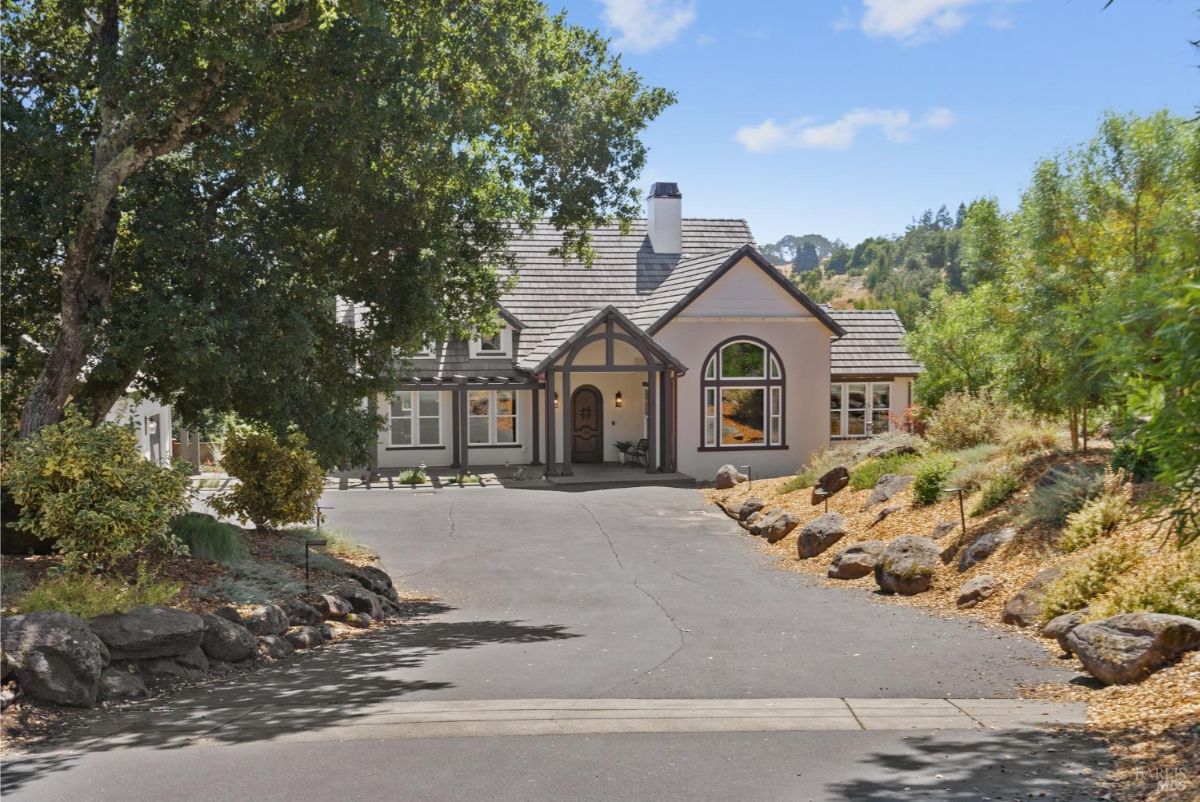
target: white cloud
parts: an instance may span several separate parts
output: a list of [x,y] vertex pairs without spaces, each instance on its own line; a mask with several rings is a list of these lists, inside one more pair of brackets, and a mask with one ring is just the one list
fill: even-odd
[[645,52],[675,40],[697,17],[694,2],[675,0],[602,0],[604,7],[603,18],[606,23],[618,32],[616,47],[637,52]]
[[755,126],[744,126],[735,133],[735,140],[749,152],[766,153],[784,149],[846,150],[852,146],[862,129],[878,128],[887,140],[894,143],[909,141],[914,131],[945,129],[955,123],[955,115],[947,107],[932,107],[915,120],[907,110],[859,108],[853,109],[834,122],[816,125],[811,117],[796,118],[781,125],[771,118]]
[[962,28],[969,19],[963,10],[984,0],[863,0],[865,11],[860,26],[867,35],[875,37],[890,37],[907,44],[914,44],[954,32]]

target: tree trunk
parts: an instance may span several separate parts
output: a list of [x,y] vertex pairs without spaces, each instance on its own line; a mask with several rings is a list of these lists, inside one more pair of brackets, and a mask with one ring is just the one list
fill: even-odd
[[1078,409],[1072,408],[1069,415],[1071,447],[1073,452],[1078,452],[1079,446]]
[[1085,454],[1088,452],[1088,409],[1085,405],[1082,410],[1082,424],[1081,428],[1082,440],[1082,449]]

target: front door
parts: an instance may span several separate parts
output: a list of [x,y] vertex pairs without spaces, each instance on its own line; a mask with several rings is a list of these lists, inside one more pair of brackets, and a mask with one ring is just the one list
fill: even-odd
[[591,386],[584,386],[577,389],[572,395],[572,440],[571,461],[576,462],[603,462],[603,409],[601,396],[598,390]]

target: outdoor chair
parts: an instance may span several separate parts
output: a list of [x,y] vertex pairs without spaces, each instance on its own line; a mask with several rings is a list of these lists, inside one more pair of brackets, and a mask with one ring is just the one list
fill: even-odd
[[643,438],[639,440],[635,446],[631,448],[628,452],[630,459],[637,463],[645,464],[647,456],[648,446],[648,439]]

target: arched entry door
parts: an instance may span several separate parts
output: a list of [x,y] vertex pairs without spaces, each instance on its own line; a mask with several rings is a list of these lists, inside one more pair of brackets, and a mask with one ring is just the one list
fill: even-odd
[[571,401],[572,406],[571,461],[581,463],[603,461],[603,410],[601,393],[594,387],[586,384],[574,391]]

